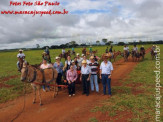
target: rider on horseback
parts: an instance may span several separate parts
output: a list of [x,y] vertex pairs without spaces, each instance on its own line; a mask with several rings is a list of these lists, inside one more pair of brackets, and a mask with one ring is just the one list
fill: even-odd
[[142,45],[140,49],[140,52],[144,52],[142,53],[145,54],[145,49],[143,45]]
[[112,49],[113,47],[112,44],[109,50],[109,52],[112,56],[113,59],[113,50]]
[[62,51],[62,56],[65,57],[65,48],[63,48]]
[[138,49],[136,45],[134,45],[133,50],[135,53],[138,53]]
[[23,63],[25,60],[25,54],[24,54],[22,49],[20,49],[18,55],[17,53],[18,62],[17,60],[17,65],[18,71],[20,71],[22,67]]

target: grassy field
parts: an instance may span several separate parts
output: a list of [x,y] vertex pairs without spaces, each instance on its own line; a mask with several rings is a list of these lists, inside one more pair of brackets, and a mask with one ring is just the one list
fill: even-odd
[[[146,55],[146,56],[144,61],[139,63],[133,71],[129,74],[129,78],[125,79],[122,86],[116,86],[112,87],[113,93],[114,95],[109,99],[105,99],[107,100],[103,101],[102,106],[97,106],[90,111],[93,112],[98,112],[107,113],[108,117],[115,117],[118,119],[122,117],[121,115],[116,113],[131,113],[132,115],[132,119],[127,120],[129,121],[136,122],[154,122],[155,120],[155,96],[156,92],[155,85],[155,72],[154,74],[155,67],[155,60],[151,60],[151,58],[150,54]],[[161,67],[163,67],[163,58],[162,53],[163,55],[163,50],[161,50],[161,57],[160,64],[161,62]],[[98,120],[94,117],[89,119],[92,122],[98,122]],[[163,109],[161,109],[161,116],[163,122],[163,115],[162,111]],[[163,69],[161,68],[160,70],[162,75],[163,73]],[[161,45],[159,49],[163,49],[163,45]],[[163,83],[161,83],[161,86],[163,86]],[[116,92],[120,90],[122,92]],[[137,91],[137,93],[135,92],[133,91]],[[130,86],[133,85],[132,87]],[[162,99],[161,102],[162,104]]]
[[[0,58],[1,56],[0,63],[1,63],[0,68],[0,83],[10,85],[8,86],[13,86],[11,87],[5,88],[7,87],[2,87],[0,90],[0,103],[5,102],[9,100],[11,100],[23,94],[23,84],[20,80],[20,77],[17,77],[7,80],[5,83],[3,79],[6,78],[13,76],[17,76],[21,74],[17,71],[16,63],[17,61],[17,57],[16,57],[18,52],[0,52]],[[40,63],[42,58],[42,54],[43,50],[25,50],[24,52],[26,56],[26,60],[31,64],[38,64]],[[52,62],[55,62],[54,58],[60,54],[61,53],[61,49],[54,49],[49,51],[51,56]],[[105,52],[106,46],[101,46],[97,47],[93,47],[93,50],[98,50],[97,56],[101,57],[101,53],[102,54]],[[114,46],[114,50],[118,51],[118,50],[122,51],[123,49],[123,47],[121,46]],[[81,48],[75,48],[75,52],[81,54]],[[152,45],[146,45],[145,48],[147,48],[151,46]],[[117,60],[121,58],[121,56],[119,56],[118,55]],[[31,90],[32,89],[28,89],[27,92],[30,92]],[[131,48],[134,46],[129,46],[131,50]],[[64,59],[62,59],[62,62],[64,62]],[[72,59],[74,57],[73,55]],[[65,49],[68,50],[70,49]],[[88,48],[87,49],[88,51]]]

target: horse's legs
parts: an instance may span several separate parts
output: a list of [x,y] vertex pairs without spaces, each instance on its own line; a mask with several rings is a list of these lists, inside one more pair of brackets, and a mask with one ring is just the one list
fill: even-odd
[[[58,94],[58,86],[54,86],[54,99]],[[57,85],[56,81],[54,81],[54,85]]]
[[40,107],[42,105],[41,92],[40,91],[41,87],[38,88],[38,93],[40,101]]
[[37,87],[33,86],[34,95],[33,104],[35,104],[36,98],[36,88]]

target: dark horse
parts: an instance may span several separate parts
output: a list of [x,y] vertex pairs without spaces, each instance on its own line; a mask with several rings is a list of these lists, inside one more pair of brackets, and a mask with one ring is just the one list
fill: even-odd
[[139,61],[140,55],[140,53],[135,51],[132,51],[131,55],[132,53],[132,57],[133,61]]
[[124,50],[124,56],[123,54],[124,58],[124,61],[128,61],[129,53],[127,50]]
[[152,61],[156,56],[157,54],[158,53],[154,52],[154,50],[151,50]]

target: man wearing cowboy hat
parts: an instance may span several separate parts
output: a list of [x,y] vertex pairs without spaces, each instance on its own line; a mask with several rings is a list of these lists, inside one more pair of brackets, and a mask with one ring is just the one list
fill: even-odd
[[25,55],[26,54],[24,54],[22,49],[19,49],[19,53],[17,55],[18,60],[17,63],[17,67],[19,72],[21,69],[20,65],[20,61],[23,61],[24,63]]
[[86,94],[86,96],[89,96],[89,90],[90,82],[91,70],[89,66],[87,64],[86,60],[83,60],[82,63],[81,71],[81,75],[80,80],[82,80],[83,88],[83,94]]
[[103,94],[106,95],[106,84],[108,88],[108,93],[110,97],[111,95],[111,77],[113,69],[113,66],[111,62],[107,60],[109,59],[108,58],[107,55],[105,55],[103,60],[105,60],[101,63],[100,68],[100,79],[102,79],[103,90]]

